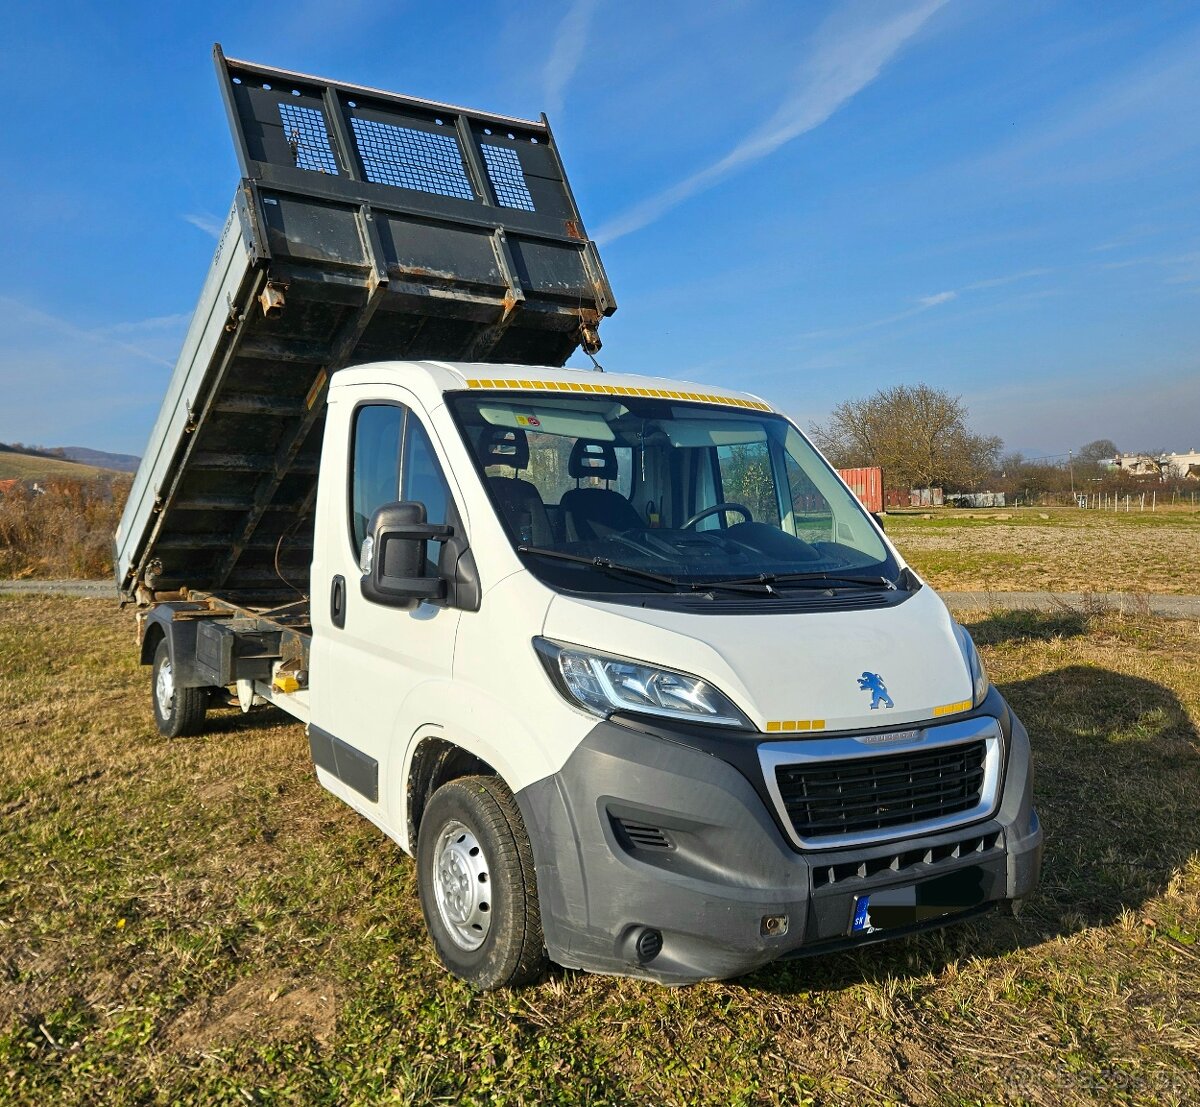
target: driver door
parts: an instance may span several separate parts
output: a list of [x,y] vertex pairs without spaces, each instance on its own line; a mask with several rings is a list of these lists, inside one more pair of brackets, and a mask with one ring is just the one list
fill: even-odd
[[[424,502],[430,523],[444,523],[452,500],[438,446],[413,404],[390,400],[330,403],[325,444],[326,464],[335,445],[343,458],[347,480],[322,483],[317,543],[312,574],[314,636],[311,655],[312,708],[309,742],[324,785],[388,831],[403,826],[403,796],[390,794],[387,783],[404,753],[409,736],[426,720],[407,717],[405,705],[414,689],[426,681],[449,680],[459,609],[424,602],[409,611],[368,601],[360,590],[359,558],[371,515],[380,505],[402,499]],[[428,573],[436,573],[437,546],[430,542]]]

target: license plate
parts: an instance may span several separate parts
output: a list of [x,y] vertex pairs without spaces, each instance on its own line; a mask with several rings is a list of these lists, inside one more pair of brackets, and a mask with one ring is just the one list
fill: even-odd
[[905,886],[881,889],[856,897],[849,932],[862,934],[915,925],[930,920],[954,914],[981,905],[986,899],[985,886],[990,880],[990,874],[982,867],[968,867],[933,879]]

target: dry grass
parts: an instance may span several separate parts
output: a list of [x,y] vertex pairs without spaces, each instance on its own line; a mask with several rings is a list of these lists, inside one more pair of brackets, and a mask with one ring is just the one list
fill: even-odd
[[1179,1104],[1200,1102],[1200,738],[1200,623],[1075,612],[989,614],[972,624],[991,670],[1031,730],[1047,844],[1043,887],[1019,920],[994,915],[941,932],[859,952],[774,965],[741,980],[677,989],[561,971],[523,992],[477,996],[442,972],[424,935],[410,861],[313,781],[302,729],[278,714],[215,713],[209,736],[168,743],[150,723],[147,674],[134,663],[131,620],[103,601],[0,598],[0,1100],[7,1104],[260,1103],[869,1104]]
[[8,450],[0,450],[0,480],[14,479],[27,480],[45,480],[58,478],[62,479],[88,481],[104,478],[112,478],[114,471],[60,458],[18,453]]
[[42,495],[20,487],[0,492],[0,578],[91,579],[111,577],[114,535],[131,482],[126,475],[89,480],[55,478],[45,482]]
[[889,515],[886,521],[887,532],[907,559],[936,589],[968,591],[1147,592],[1161,594],[1200,594],[1200,511],[1186,508],[1124,513],[1071,509],[1019,509],[990,512],[966,512],[949,509],[923,514]]

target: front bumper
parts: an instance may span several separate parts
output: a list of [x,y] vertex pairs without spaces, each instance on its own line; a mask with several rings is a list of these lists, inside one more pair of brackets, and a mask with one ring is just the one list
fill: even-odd
[[[935,833],[849,849],[799,851],[786,841],[755,768],[753,739],[734,739],[744,752],[727,759],[697,740],[612,720],[599,723],[558,773],[523,790],[517,795],[534,849],[544,934],[551,959],[564,966],[679,983],[736,976],[779,958],[878,941],[932,925],[944,925],[1000,901],[1024,899],[1038,883],[1043,834],[1032,806],[1032,779],[1028,735],[994,690],[983,708],[1001,720],[1007,751],[999,806],[989,818]],[[969,867],[978,878],[983,902],[972,912],[943,917],[919,927],[851,935],[850,929],[857,899],[879,889],[909,884]],[[661,951],[647,960],[637,940],[648,929],[661,933]]]

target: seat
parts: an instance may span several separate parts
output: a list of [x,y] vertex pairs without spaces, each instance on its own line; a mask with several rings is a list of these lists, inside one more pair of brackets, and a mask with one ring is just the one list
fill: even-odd
[[[576,487],[563,494],[560,505],[569,541],[593,540],[610,534],[645,528],[645,524],[637,510],[624,496],[612,489],[595,487]],[[618,468],[615,451],[612,444],[579,438],[572,448],[568,462],[568,474],[578,480],[589,477],[608,481],[617,480]]]
[[487,482],[499,509],[510,530],[519,542],[538,546],[553,545],[554,535],[543,501],[535,485],[516,476],[516,472],[529,467],[529,445],[524,429],[487,425],[476,448],[482,466],[509,466],[515,471],[513,477],[487,476]]

